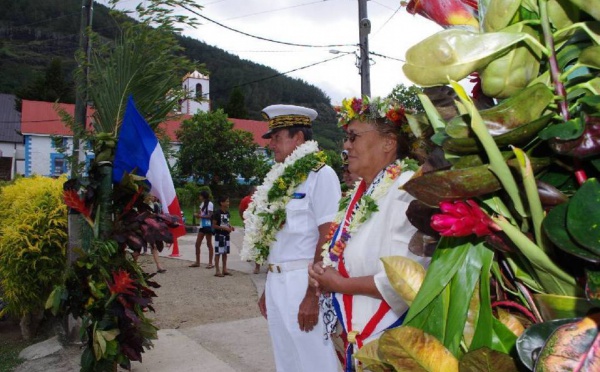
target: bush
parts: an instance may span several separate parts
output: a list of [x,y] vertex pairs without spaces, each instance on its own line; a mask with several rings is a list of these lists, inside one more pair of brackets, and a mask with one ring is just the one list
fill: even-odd
[[19,317],[43,311],[45,302],[54,285],[59,283],[64,273],[66,262],[66,249],[68,241],[67,228],[67,209],[62,200],[62,187],[66,178],[53,179],[42,177],[18,179],[13,185],[5,186],[0,194],[0,208],[3,212],[0,216],[0,286],[4,289],[3,298],[8,305],[2,311]]

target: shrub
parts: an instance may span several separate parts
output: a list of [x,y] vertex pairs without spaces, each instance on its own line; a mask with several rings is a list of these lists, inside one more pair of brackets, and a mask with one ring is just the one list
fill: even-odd
[[53,286],[60,281],[64,272],[66,261],[65,254],[68,241],[67,228],[67,209],[62,200],[62,187],[66,178],[53,179],[42,177],[18,179],[13,185],[5,186],[0,194],[0,208],[3,212],[0,216],[0,284],[4,292],[3,297],[7,304],[3,311],[16,316],[21,316],[42,311],[46,300]]

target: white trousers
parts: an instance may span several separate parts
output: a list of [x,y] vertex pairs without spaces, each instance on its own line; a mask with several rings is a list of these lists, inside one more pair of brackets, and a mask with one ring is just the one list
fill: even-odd
[[300,330],[298,320],[298,314],[299,306],[305,295],[308,283],[308,269],[300,269],[281,273],[273,272],[268,273],[265,289],[268,325],[275,357],[276,371],[281,372],[334,372],[339,371],[339,366],[331,338],[325,341],[324,334],[325,330],[320,313],[319,321],[313,330],[307,333]]

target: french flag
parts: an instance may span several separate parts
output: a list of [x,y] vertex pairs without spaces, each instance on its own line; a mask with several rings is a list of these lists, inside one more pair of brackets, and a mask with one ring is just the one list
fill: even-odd
[[[113,166],[113,182],[118,184],[126,173],[133,173],[146,178],[151,187],[150,193],[158,198],[165,212],[180,218],[181,211],[170,172],[162,149],[154,132],[136,108],[132,95],[128,100],[118,139]],[[186,234],[183,222],[180,226],[171,230],[174,240],[172,256],[179,256],[177,238]]]

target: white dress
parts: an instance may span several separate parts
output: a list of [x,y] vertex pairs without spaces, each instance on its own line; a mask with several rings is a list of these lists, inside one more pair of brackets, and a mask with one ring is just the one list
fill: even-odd
[[[390,256],[404,256],[420,263],[426,267],[429,262],[429,258],[417,256],[409,251],[408,244],[412,236],[417,230],[408,220],[405,214],[409,204],[414,198],[399,188],[413,176],[413,171],[403,171],[390,188],[387,194],[377,201],[378,210],[353,233],[343,252],[345,266],[350,277],[374,276],[375,284],[384,299],[391,308],[377,325],[373,333],[363,340],[364,344],[379,337],[383,331],[398,320],[407,311],[408,306],[396,292],[391,285],[386,275],[383,264],[379,258]],[[381,300],[369,296],[355,295],[352,298],[352,329],[360,333],[379,308]],[[336,293],[336,299],[345,318],[342,294]],[[343,329],[347,329],[346,323]]]

